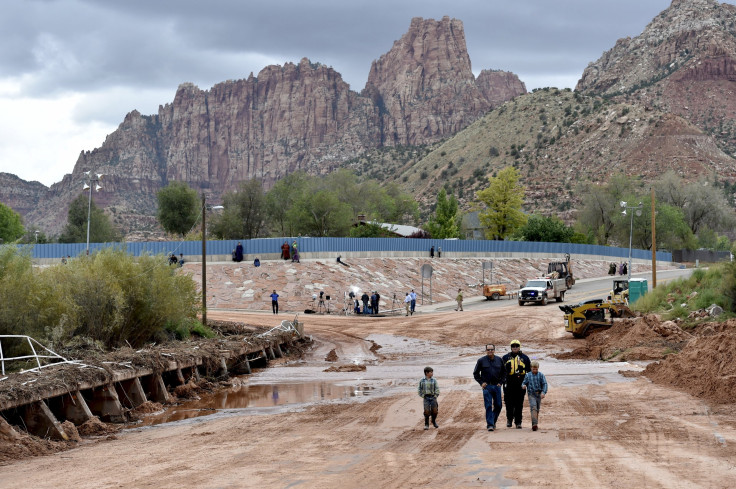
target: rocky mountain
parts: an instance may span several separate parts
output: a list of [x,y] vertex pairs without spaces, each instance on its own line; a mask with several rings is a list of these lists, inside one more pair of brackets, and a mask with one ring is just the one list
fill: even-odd
[[47,187],[38,181],[28,182],[12,174],[0,172],[0,201],[4,204],[9,206],[21,215],[25,215],[37,208],[40,200],[47,190]]
[[673,0],[669,8],[660,13],[638,37],[620,39],[613,48],[586,68],[576,88],[584,93],[610,96],[619,100],[634,101],[678,115],[714,136],[723,150],[732,155],[736,153],[736,100],[733,83],[736,79],[736,6],[712,0]]
[[211,203],[219,200],[222,193],[233,190],[242,179],[261,178],[267,186],[289,173],[300,169],[316,174],[329,172],[346,161],[374,148],[432,143],[457,133],[497,105],[527,91],[514,74],[496,71],[483,71],[477,79],[472,74],[462,22],[445,16],[440,21],[414,18],[408,31],[389,51],[373,63],[366,86],[361,93],[353,92],[337,71],[304,58],[299,63],[265,67],[257,76],[220,83],[206,91],[186,82],[179,87],[172,103],[160,106],[157,114],[147,116],[135,111],[128,114],[117,130],[108,136],[101,147],[81,153],[72,172],[39,196],[36,207],[25,215],[26,222],[37,224],[49,234],[57,233],[64,224],[69,203],[80,193],[84,179],[82,172],[88,170],[105,174],[102,191],[94,197],[97,204],[106,208],[123,231],[155,229],[156,191],[173,180],[184,181],[194,188],[208,193]]
[[[440,188],[447,187],[458,197],[463,208],[469,209],[477,191],[487,186],[489,176],[508,166],[517,166],[527,189],[525,211],[547,215],[554,214],[570,222],[574,222],[574,210],[581,202],[580,184],[604,183],[617,172],[649,183],[670,169],[689,181],[704,177],[732,181],[736,180],[736,161],[720,149],[715,138],[682,117],[645,105],[547,87],[519,97],[493,110],[461,132],[434,146],[431,152],[412,165],[398,166],[384,178],[401,182],[427,209],[434,203]],[[352,166],[357,172],[377,177],[376,161],[385,166],[385,154],[353,161]],[[392,150],[397,161],[411,156]]]

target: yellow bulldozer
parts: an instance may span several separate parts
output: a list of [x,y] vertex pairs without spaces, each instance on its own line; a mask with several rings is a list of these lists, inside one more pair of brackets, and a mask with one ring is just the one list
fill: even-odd
[[635,315],[624,302],[605,301],[601,299],[587,301],[576,305],[562,305],[558,307],[565,313],[565,330],[573,334],[574,338],[584,338],[592,331],[598,329],[606,329],[612,327],[614,318],[632,317]]

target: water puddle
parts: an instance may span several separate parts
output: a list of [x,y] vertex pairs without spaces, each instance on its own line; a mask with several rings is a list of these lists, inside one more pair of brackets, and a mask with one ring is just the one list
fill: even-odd
[[150,426],[178,421],[204,416],[209,416],[222,411],[247,410],[254,410],[290,405],[367,396],[375,388],[368,386],[357,386],[324,382],[314,382],[310,383],[278,384],[246,384],[212,393],[201,394],[201,399],[197,400],[187,401],[182,404],[167,409],[163,413],[145,416],[137,426]]

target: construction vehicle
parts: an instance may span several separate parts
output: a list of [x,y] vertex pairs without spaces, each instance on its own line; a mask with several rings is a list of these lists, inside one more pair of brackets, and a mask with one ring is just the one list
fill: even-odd
[[544,307],[550,299],[554,299],[558,302],[563,302],[565,292],[567,289],[565,279],[554,279],[543,277],[535,279],[529,279],[525,285],[523,285],[519,292],[518,301],[519,306],[523,306],[527,302],[541,303]]
[[507,288],[505,284],[491,284],[489,285],[483,285],[483,294],[487,300],[498,300],[502,296],[507,296]]
[[565,253],[565,261],[550,262],[548,265],[547,273],[546,277],[554,279],[564,279],[568,289],[572,287],[575,283],[575,279],[573,275],[571,264],[570,255]]
[[608,300],[617,303],[621,303],[628,304],[629,290],[629,279],[614,279],[612,289],[608,297]]
[[565,330],[572,333],[575,338],[584,338],[593,330],[610,328],[613,324],[614,318],[625,317],[633,317],[633,314],[626,304],[598,299],[588,301],[575,305],[562,305],[558,307],[565,313]]

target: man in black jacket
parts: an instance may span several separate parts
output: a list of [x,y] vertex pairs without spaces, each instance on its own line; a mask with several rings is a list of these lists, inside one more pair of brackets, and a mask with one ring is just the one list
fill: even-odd
[[502,359],[495,356],[495,345],[491,344],[486,344],[486,355],[478,359],[473,374],[475,380],[479,383],[483,390],[483,395],[486,414],[487,430],[494,431],[497,418],[498,418],[502,409],[502,400],[501,387],[506,381],[506,373]]
[[504,396],[506,407],[507,427],[511,427],[513,421],[517,429],[521,429],[523,408],[525,392],[521,388],[526,373],[531,370],[531,363],[529,357],[521,352],[519,340],[513,340],[510,344],[511,352],[506,354],[502,359],[505,367],[506,377],[506,383],[504,387]]

